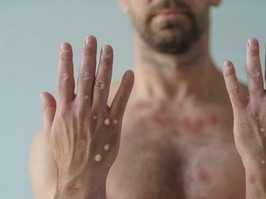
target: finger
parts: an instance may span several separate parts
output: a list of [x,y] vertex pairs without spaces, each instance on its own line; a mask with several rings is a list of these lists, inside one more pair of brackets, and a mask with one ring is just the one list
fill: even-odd
[[118,120],[121,120],[123,117],[127,103],[133,87],[134,83],[134,73],[131,71],[127,71],[124,75],[123,77],[119,88],[112,103],[110,111],[111,118],[114,118]]
[[228,61],[227,60],[224,64],[223,74],[224,76],[226,86],[230,99],[233,109],[234,110],[242,109],[242,108],[246,107],[247,103],[247,100],[242,91],[241,88],[240,84],[236,76],[235,70],[232,62]]
[[56,108],[56,102],[54,98],[50,93],[44,92],[45,93],[41,93],[40,95],[42,102],[42,109],[43,127],[45,132],[48,133],[49,133],[50,130],[52,125],[55,114]]
[[93,100],[92,104],[96,110],[107,110],[107,103],[112,74],[113,56],[113,51],[111,47],[107,45],[102,48],[100,58],[100,62],[95,81],[93,93]]
[[94,36],[91,36],[87,37],[84,43],[83,52],[80,69],[79,73],[78,88],[78,98],[82,99],[82,98],[87,100],[90,105],[91,105],[92,97],[92,93],[93,85],[95,77],[96,57],[97,47],[97,41],[95,37]]
[[264,90],[262,73],[261,66],[261,64],[259,56],[259,44],[257,40],[255,39],[251,39],[248,41],[247,48],[247,71],[248,87],[250,95],[250,99],[253,100],[255,100],[263,96]]
[[74,86],[73,67],[73,54],[71,46],[69,43],[65,43],[61,45],[61,46],[59,58],[58,75],[57,85],[58,95],[58,100],[63,103],[67,103],[73,100],[74,98]]

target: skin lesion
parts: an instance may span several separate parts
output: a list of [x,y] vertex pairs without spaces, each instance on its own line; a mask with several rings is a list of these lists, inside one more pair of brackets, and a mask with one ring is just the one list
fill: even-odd
[[214,114],[207,114],[207,116],[197,117],[199,118],[193,118],[186,116],[182,117],[181,120],[180,126],[183,130],[187,134],[195,138],[199,138],[202,137],[204,133],[205,133],[207,128],[214,128],[222,124],[218,115]]
[[210,177],[208,172],[206,171],[208,170],[200,169],[199,169],[197,173],[197,175],[199,183],[204,183],[205,184],[209,182],[210,182]]
[[255,185],[257,184],[258,180],[257,175],[253,173],[251,174],[249,174],[248,179],[249,180],[247,180],[249,184],[254,186]]
[[[226,191],[231,178],[233,182],[240,184],[234,187],[234,194],[240,190],[242,185],[238,177],[242,171],[236,174],[231,172],[236,166],[235,160],[236,151],[234,145],[232,135],[230,138],[230,142],[228,145],[228,132],[222,133],[220,126],[224,125],[224,119],[221,112],[214,114],[210,112],[196,118],[190,119],[192,121],[200,120],[206,125],[201,129],[206,133],[212,133],[213,136],[203,136],[193,140],[192,144],[188,131],[183,129],[176,130],[180,128],[180,119],[186,117],[180,112],[183,117],[174,115],[171,119],[173,120],[173,124],[168,127],[159,128],[157,124],[152,120],[152,116],[156,113],[148,111],[146,117],[139,113],[134,114],[134,118],[127,115],[124,122],[124,128],[119,155],[115,165],[120,169],[113,168],[111,174],[112,178],[118,178],[126,184],[131,183],[135,186],[143,186],[142,179],[145,175],[141,175],[136,179],[126,178],[120,177],[120,173],[129,171],[133,174],[139,173],[134,166],[142,168],[144,174],[154,177],[155,174],[159,179],[153,179],[156,185],[156,180],[164,179],[166,185],[172,179],[173,186],[170,196],[177,195],[174,190],[178,187],[182,187],[186,182],[186,191],[192,194],[196,194],[197,190],[194,188],[199,186],[201,190],[206,190],[205,194],[208,194],[207,190],[212,190],[211,187],[216,187],[221,190]],[[187,174],[182,176],[182,180],[178,180],[179,176],[174,179],[170,177],[172,173],[179,172]],[[145,128],[139,124],[139,118],[145,119],[146,123]],[[158,167],[165,168],[160,172],[152,172]],[[220,165],[229,165],[225,173]],[[170,161],[173,156],[181,159],[178,161]],[[169,134],[174,129],[178,136]],[[169,176],[164,178],[165,171],[169,171]],[[145,186],[147,191],[151,189],[150,185]],[[227,158],[231,161],[234,159],[233,163],[227,162]],[[167,116],[164,115],[165,118],[171,117],[171,113]],[[216,185],[224,184],[222,188]],[[164,114],[159,111],[156,115]],[[215,196],[214,191],[211,191],[212,195]],[[228,158],[228,153],[233,155]],[[147,154],[147,157],[142,156]],[[239,158],[237,163],[240,163]],[[145,164],[145,167],[140,166]],[[194,165],[193,168],[189,165]],[[155,161],[157,157],[159,160]]]

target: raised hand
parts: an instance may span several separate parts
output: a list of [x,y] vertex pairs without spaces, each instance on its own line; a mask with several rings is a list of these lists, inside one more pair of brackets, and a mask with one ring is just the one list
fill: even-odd
[[134,76],[131,71],[127,71],[122,78],[121,84],[110,107],[107,104],[112,73],[113,55],[113,51],[111,47],[107,45],[101,49],[99,68],[96,73],[96,62],[97,42],[95,36],[88,36],[84,42],[83,53],[78,77],[77,94],[74,93],[75,85],[72,59],[73,55],[71,45],[67,43],[62,44],[59,54],[58,79],[57,83],[58,97],[57,103],[51,94],[42,92],[41,96],[43,103],[43,128],[46,133],[51,150],[58,169],[57,192],[56,198],[92,198],[99,199],[105,198],[105,187],[107,174],[117,155],[119,148],[121,128],[123,116],[133,85],[134,80]]
[[229,61],[225,62],[224,67],[224,76],[226,85],[233,109],[234,119],[234,133],[236,146],[244,164],[246,175],[246,193],[247,199],[257,199],[266,198],[266,93],[264,87],[263,78],[259,53],[259,42],[255,39],[250,39],[247,44],[247,70],[248,88],[249,96],[245,96],[237,79],[233,64]]

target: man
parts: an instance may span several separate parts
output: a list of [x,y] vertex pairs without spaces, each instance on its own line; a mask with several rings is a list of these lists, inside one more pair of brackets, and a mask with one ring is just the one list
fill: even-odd
[[[264,92],[259,55],[258,41],[254,39],[249,40],[247,47],[247,59],[248,89],[238,83],[232,62],[225,62],[224,72],[225,82],[221,73],[215,67],[209,55],[209,16],[210,6],[219,6],[220,0],[186,0],[120,0],[122,11],[130,15],[133,25],[136,54],[133,70],[135,75],[134,89],[130,95],[134,80],[133,72],[127,71],[119,84],[113,84],[109,90],[112,67],[113,52],[111,46],[104,46],[101,52],[99,68],[95,76],[96,56],[96,38],[92,36],[87,37],[84,43],[83,54],[77,86],[78,90],[75,95],[71,44],[66,43],[61,46],[58,71],[58,102],[48,93],[42,93],[43,107],[43,126],[34,139],[31,155],[31,173],[34,191],[37,199],[65,198],[152,199],[231,199],[250,199],[265,198],[265,169],[266,163],[264,133],[265,123]],[[230,98],[233,106],[232,112]]]

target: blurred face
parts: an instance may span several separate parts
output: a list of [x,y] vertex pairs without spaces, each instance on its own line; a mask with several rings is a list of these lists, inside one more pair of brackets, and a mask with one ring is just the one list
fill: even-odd
[[157,51],[170,54],[180,54],[184,53],[190,49],[194,43],[198,41],[204,32],[208,31],[209,17],[209,8],[212,0],[125,0],[127,7],[127,12],[130,14],[134,28],[142,39],[151,47]]

